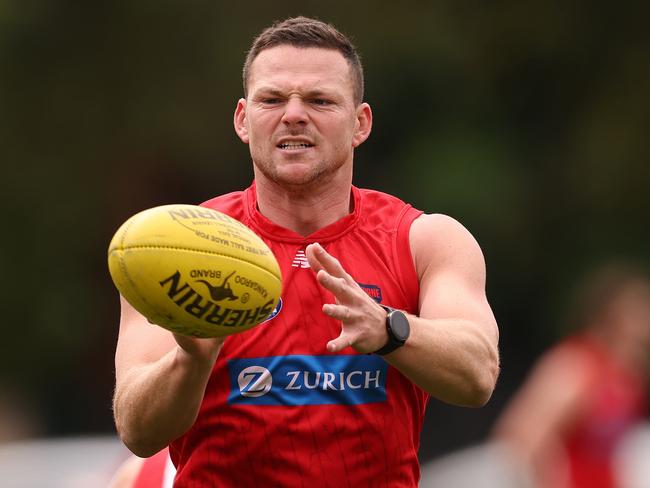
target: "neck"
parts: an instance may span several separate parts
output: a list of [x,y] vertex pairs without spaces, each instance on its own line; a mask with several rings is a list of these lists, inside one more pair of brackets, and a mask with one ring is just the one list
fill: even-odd
[[337,221],[350,213],[352,208],[351,189],[351,175],[338,176],[329,182],[305,186],[288,186],[272,181],[255,171],[257,202],[260,213],[276,224],[291,230],[305,237]]

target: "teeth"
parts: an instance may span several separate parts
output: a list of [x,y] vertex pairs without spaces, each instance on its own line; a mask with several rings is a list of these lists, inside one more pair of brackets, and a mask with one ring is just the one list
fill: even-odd
[[280,144],[279,147],[283,149],[293,149],[306,148],[310,147],[310,144],[304,143],[283,143],[285,144]]

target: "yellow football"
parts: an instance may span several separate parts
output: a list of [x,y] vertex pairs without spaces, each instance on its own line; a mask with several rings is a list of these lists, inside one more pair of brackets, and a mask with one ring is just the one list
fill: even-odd
[[199,337],[225,336],[244,331],[266,320],[274,310],[281,296],[282,280],[280,269],[274,255],[260,237],[242,223],[220,212],[194,205],[175,204],[150,208],[131,217],[118,229],[110,243],[108,254],[108,266],[113,282],[123,297],[137,310],[151,322],[177,333]]

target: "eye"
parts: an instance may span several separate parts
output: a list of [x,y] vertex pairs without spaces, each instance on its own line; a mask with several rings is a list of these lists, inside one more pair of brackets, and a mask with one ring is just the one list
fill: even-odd
[[311,100],[311,103],[318,106],[326,106],[331,105],[332,102],[329,100],[321,98],[316,98]]
[[264,98],[260,101],[264,104],[267,105],[274,105],[280,103],[281,100],[278,98]]

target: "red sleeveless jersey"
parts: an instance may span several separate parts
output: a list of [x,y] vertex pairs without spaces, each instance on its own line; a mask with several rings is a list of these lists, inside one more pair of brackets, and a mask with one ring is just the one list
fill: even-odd
[[334,297],[318,284],[305,256],[305,246],[316,241],[332,254],[369,295],[378,302],[417,314],[419,286],[411,255],[408,236],[411,223],[422,213],[391,195],[353,187],[354,212],[305,238],[273,223],[258,213],[254,183],[249,189],[208,200],[203,205],[228,214],[254,230],[272,249],[282,270],[283,290],[281,301],[267,321],[247,331],[228,337],[216,361],[196,423],[187,433],[170,445],[170,453],[178,469],[175,487],[417,487],[420,474],[417,455],[420,434],[428,395],[377,355],[357,353],[351,346],[334,355],[326,350],[326,343],[340,334],[341,323],[322,314],[322,304],[334,302]]

